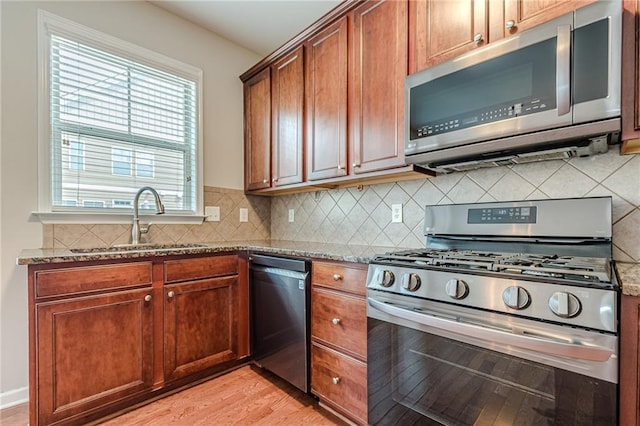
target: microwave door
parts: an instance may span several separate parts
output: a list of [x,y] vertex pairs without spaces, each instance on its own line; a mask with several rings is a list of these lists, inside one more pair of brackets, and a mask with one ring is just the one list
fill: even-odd
[[406,99],[407,105],[406,130],[408,137],[405,154],[412,154],[439,150],[487,140],[527,133],[572,124],[572,109],[570,103],[570,50],[569,46],[572,17],[566,15],[549,23],[479,49],[460,58],[431,68],[407,78],[406,87]]

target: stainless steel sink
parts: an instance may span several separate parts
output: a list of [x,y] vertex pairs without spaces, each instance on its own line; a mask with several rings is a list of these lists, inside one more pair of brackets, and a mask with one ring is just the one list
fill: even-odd
[[167,244],[146,243],[142,244],[127,244],[105,247],[81,248],[69,249],[73,253],[79,254],[86,253],[112,253],[136,251],[146,251],[171,250],[187,248],[199,248],[206,247],[206,245],[200,244]]

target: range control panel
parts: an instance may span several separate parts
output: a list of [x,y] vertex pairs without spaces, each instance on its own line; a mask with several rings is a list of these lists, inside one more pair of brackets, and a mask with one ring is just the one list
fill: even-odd
[[536,223],[537,215],[537,206],[527,206],[525,207],[518,207],[478,208],[472,208],[468,209],[467,224],[513,223]]

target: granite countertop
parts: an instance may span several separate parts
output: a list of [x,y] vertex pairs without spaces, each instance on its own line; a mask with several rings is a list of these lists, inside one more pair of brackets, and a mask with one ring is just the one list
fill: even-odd
[[[199,254],[211,254],[234,251],[251,251],[279,255],[361,263],[367,263],[377,254],[401,250],[400,248],[351,245],[278,240],[270,241],[245,241],[218,243],[188,244],[176,247],[172,245],[154,245],[148,246],[142,245],[135,250],[112,251],[107,248],[81,249],[81,252],[74,252],[68,249],[26,249],[22,251],[17,259],[17,265],[49,264],[71,262],[126,259],[131,259],[154,256],[161,256]],[[623,295],[640,296],[640,263],[616,262],[616,268]]]
[[616,262],[616,268],[623,295],[636,296],[640,296],[640,263]]
[[80,249],[74,252],[69,249],[23,249],[17,259],[17,265],[51,264],[69,262],[127,259],[132,259],[144,257],[197,254],[210,254],[234,251],[250,251],[281,255],[361,263],[368,263],[373,256],[377,254],[398,250],[398,248],[306,242],[274,240],[275,241],[245,241],[218,243],[188,244],[176,247],[171,245],[138,245],[135,250],[114,250],[107,248]]

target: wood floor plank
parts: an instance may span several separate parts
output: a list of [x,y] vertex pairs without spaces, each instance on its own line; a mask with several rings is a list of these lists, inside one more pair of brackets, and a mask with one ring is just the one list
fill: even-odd
[[[105,426],[161,426],[262,425],[267,426],[306,425],[321,426],[346,425],[342,420],[320,407],[315,400],[277,377],[254,366],[246,366],[178,393],[156,401],[125,414],[111,419],[100,425]],[[1,426],[24,426],[28,424],[28,403],[24,405],[0,411]]]

